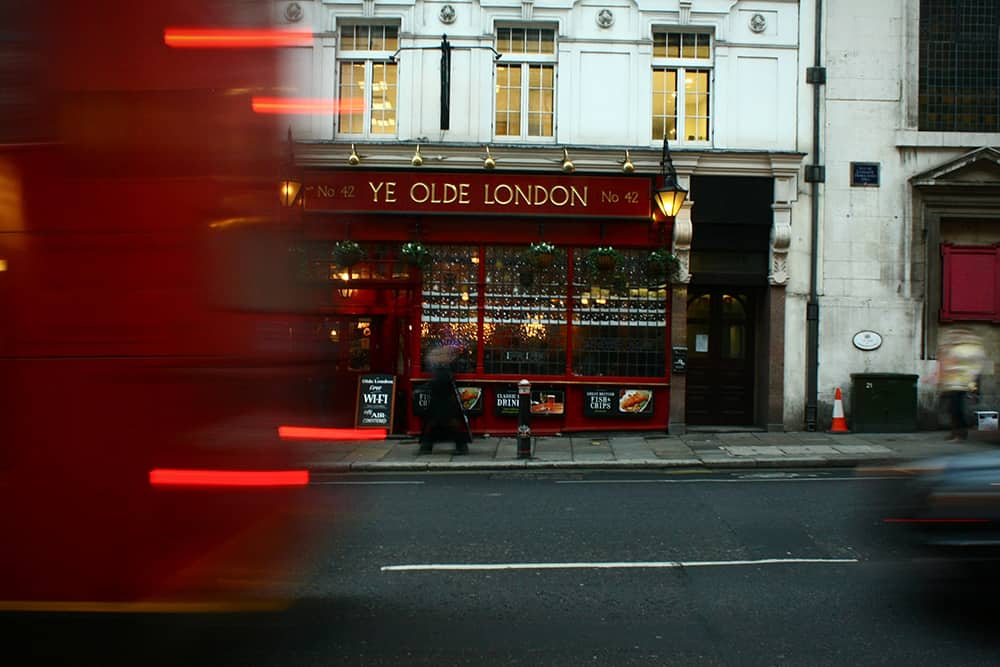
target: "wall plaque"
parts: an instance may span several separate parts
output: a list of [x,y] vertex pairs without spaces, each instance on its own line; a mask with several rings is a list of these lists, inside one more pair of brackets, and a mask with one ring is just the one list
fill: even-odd
[[851,187],[879,187],[880,183],[880,163],[874,162],[850,162],[851,176]]

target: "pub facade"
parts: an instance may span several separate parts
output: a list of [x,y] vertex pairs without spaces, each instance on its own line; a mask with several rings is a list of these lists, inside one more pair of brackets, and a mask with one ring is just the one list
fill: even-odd
[[[514,433],[517,426],[517,382],[527,379],[532,385],[533,432],[636,430],[682,433],[689,427],[799,428],[804,400],[800,368],[788,369],[786,358],[802,362],[803,341],[785,334],[792,318],[803,319],[806,270],[795,270],[793,218],[806,215],[798,184],[804,154],[797,150],[798,3],[760,2],[751,13],[731,2],[632,3],[626,6],[587,2],[410,2],[275,3],[279,24],[314,32],[313,46],[292,49],[288,61],[290,104],[306,103],[307,113],[289,113],[292,139],[286,174],[295,185],[277,238],[287,251],[295,296],[274,321],[316,369],[314,400],[340,426],[356,418],[354,400],[360,374],[385,374],[396,378],[392,431],[414,433],[420,429],[427,353],[442,344],[455,348],[457,386],[474,432]],[[666,216],[653,197],[672,178],[688,194],[680,209]],[[759,85],[754,91],[739,83],[749,77]]]

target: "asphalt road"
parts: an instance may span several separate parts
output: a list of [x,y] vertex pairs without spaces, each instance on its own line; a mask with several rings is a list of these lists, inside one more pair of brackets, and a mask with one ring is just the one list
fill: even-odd
[[284,613],[219,615],[77,614],[7,614],[0,616],[6,651],[31,657],[22,664],[309,665],[983,665],[1000,663],[1000,638],[992,625],[1000,608],[1000,586],[992,581],[941,578],[941,569],[931,572],[879,528],[880,505],[899,481],[854,478],[847,471],[751,471],[720,475],[621,473],[355,475],[318,478],[309,492],[326,525],[298,545],[309,564],[299,573],[294,605]]

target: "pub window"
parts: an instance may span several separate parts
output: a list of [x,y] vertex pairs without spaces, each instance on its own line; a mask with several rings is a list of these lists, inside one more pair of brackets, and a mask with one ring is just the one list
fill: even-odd
[[483,327],[484,370],[486,374],[549,375],[566,375],[567,316],[566,299],[566,262],[565,257],[544,268],[531,268],[523,266],[519,258],[523,248],[501,247],[488,247],[486,253],[485,311]]
[[942,263],[942,303],[940,318],[941,322],[966,321],[1000,321],[1000,248],[993,246],[962,246],[945,243],[941,245]]
[[554,136],[555,64],[556,60],[555,33],[553,29],[513,27],[497,28],[496,48],[502,57],[495,70],[495,135],[499,138],[521,139]]
[[1000,132],[1000,5],[994,0],[921,0],[919,25],[918,126],[921,131],[965,131]]
[[572,338],[572,371],[573,375],[596,376],[661,377],[666,374],[667,354],[667,336],[666,285],[650,283],[644,266],[648,251],[622,250],[625,261],[614,273],[604,276],[588,270],[584,258],[589,249],[577,249],[574,254],[574,284]]
[[396,132],[397,108],[397,64],[390,61],[390,56],[398,49],[398,27],[391,25],[342,25],[339,32],[338,55],[338,99],[340,111],[337,116],[337,130],[339,134],[361,137],[394,136]]
[[653,47],[651,133],[652,141],[660,141],[666,136],[670,141],[689,142],[708,142],[711,138],[710,100],[712,73],[711,35],[707,33],[653,31]]
[[455,346],[457,353],[454,369],[459,372],[475,372],[478,347],[478,310],[480,295],[478,287],[479,261],[479,250],[477,246],[431,246],[433,263],[424,271],[422,297],[421,345],[421,359],[424,360],[431,349],[444,345]]

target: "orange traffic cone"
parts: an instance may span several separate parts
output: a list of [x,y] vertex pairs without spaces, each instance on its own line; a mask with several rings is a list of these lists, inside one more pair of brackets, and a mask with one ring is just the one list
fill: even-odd
[[841,390],[838,386],[835,391],[835,397],[833,409],[833,416],[831,430],[832,433],[849,433],[844,415]]

